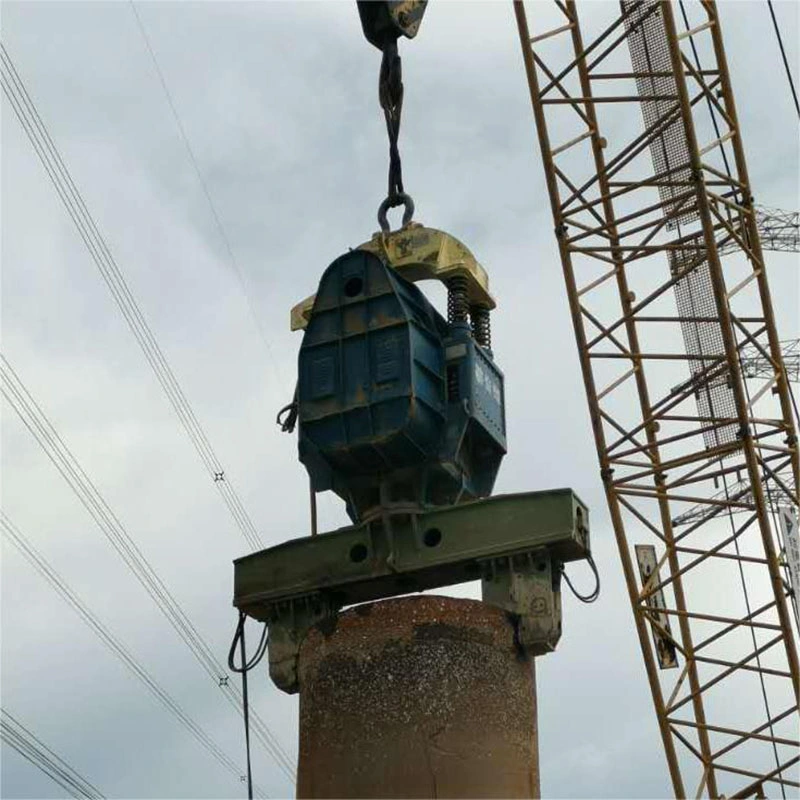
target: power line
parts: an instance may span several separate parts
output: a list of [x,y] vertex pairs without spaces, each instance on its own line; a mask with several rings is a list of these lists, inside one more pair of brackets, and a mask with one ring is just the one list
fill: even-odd
[[[106,502],[4,356],[0,353],[0,390],[20,418],[75,493],[90,515],[125,563],[148,593],[199,663],[239,714],[243,710],[241,690],[224,682],[227,670],[215,655],[147,559],[130,536],[119,519]],[[294,780],[293,763],[267,724],[254,712],[253,725],[256,736],[288,778]]]
[[63,788],[70,792],[73,798],[86,798],[90,800],[102,800],[106,796],[45,744],[4,708],[0,708],[0,739],[11,747],[32,764]]
[[[259,550],[263,545],[253,524],[223,469],[129,289],[110,251],[39,115],[4,46],[0,43],[3,89],[65,207],[178,416],[237,524],[251,547]],[[4,390],[7,398],[125,562],[129,566],[206,671],[236,709],[241,712],[242,703],[241,692],[224,681],[225,670],[120,523],[17,378],[19,385],[8,390],[17,402]],[[253,714],[254,734],[290,780],[294,779],[293,763],[268,726],[257,714]],[[10,364],[4,359],[4,379],[9,380]]]
[[151,42],[134,0],[129,0],[130,6],[159,80],[189,159],[206,199],[217,229],[226,251],[230,265],[239,283],[246,300],[251,315],[261,338],[266,348],[276,375],[278,370],[272,349],[267,339],[258,315],[254,307],[244,274],[239,265],[204,177],[171,93]]
[[219,460],[142,313],[109,249],[51,138],[3,44],[0,42],[0,54],[2,87],[45,170],[129,326],[190,439],[241,532],[250,547],[256,550],[263,548],[263,542]]
[[0,511],[0,526],[3,534],[52,587],[101,641],[145,687],[167,711],[173,715],[211,754],[221,764],[230,772],[240,778],[243,772],[199,725],[190,717],[129,650],[89,608],[66,582],[35,548],[4,512]]
[[767,0],[767,3],[776,35],[784,66],[790,89],[796,109],[799,120],[800,118],[800,102],[796,91],[782,37],[775,13],[772,0]]

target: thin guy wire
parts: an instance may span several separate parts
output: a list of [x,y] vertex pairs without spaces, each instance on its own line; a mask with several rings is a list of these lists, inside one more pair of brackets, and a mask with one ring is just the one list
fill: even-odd
[[240,268],[208,187],[171,93],[151,42],[134,0],[129,0],[130,6],[163,90],[188,156],[205,196],[217,229],[226,250],[231,267],[238,280],[246,300],[251,315],[261,338],[266,348],[276,375],[278,371],[274,355],[253,304],[243,272]]
[[100,640],[150,692],[163,707],[168,711],[227,769],[238,778],[242,776],[242,771],[198,724],[192,719],[157,681],[131,652],[88,607],[67,583],[45,559],[4,512],[0,511],[0,525],[3,533],[27,560],[73,609]]
[[131,569],[160,599],[167,607],[179,633],[182,629],[189,638],[200,638],[196,630],[182,613],[173,615],[172,608],[179,609],[177,602],[158,577],[150,563],[132,539],[128,536],[119,520],[107,505],[96,488],[22,383],[5,357],[0,354],[0,376],[3,380],[2,393],[43,448],[84,504],[87,509]]
[[94,800],[103,800],[105,795],[37,737],[5,708],[0,708],[0,738],[66,790],[74,792],[73,797]]
[[[68,172],[63,174],[66,178],[65,182],[61,183],[52,171],[54,168],[49,159],[55,154],[57,168],[59,156],[57,151],[53,150],[48,158],[48,151],[44,149],[38,139],[34,139],[36,132],[32,129],[30,121],[26,116],[23,120],[25,109],[19,106],[19,96],[10,96],[6,91],[7,95],[18,116],[36,151],[45,166],[56,189],[79,230],[83,239],[96,261],[103,258],[102,251],[104,244],[85,205],[81,206],[82,198],[77,194]],[[122,289],[115,284],[110,286],[116,300],[130,325],[135,325],[141,320],[138,307],[124,305],[124,296],[120,292],[127,291],[127,287],[123,282]],[[149,347],[151,352],[155,353],[158,359],[163,360],[163,356],[151,334],[144,346]],[[98,236],[100,251],[96,250],[98,246],[89,236],[92,231],[82,226],[94,227],[94,231]],[[29,105],[27,109],[33,113],[34,124],[36,124],[35,108]],[[47,132],[39,127],[39,133],[43,135],[43,140],[46,141]],[[71,189],[72,198],[63,192],[65,184],[67,189]],[[19,87],[23,92],[21,96],[24,100],[24,86],[20,83],[15,89]],[[108,269],[108,265],[101,261],[100,269]],[[113,272],[103,272],[104,278],[109,274],[113,280]],[[78,211],[84,212],[85,216],[75,216]],[[164,386],[166,392],[172,391],[168,386]],[[151,332],[144,328],[145,335]],[[14,65],[9,61],[12,71]],[[140,332],[136,331],[137,339]],[[7,86],[2,87],[7,90]],[[111,258],[110,253],[107,258]],[[158,373],[161,378],[162,373]],[[77,206],[73,202],[77,202]]]
[[223,474],[223,480],[213,480],[249,546],[260,550],[263,546],[257,531],[217,458],[203,429],[193,411],[131,292],[84,202],[16,70],[4,46],[0,42],[0,55],[3,67],[2,84],[5,93],[57,192],[133,333],[210,475]]
[[103,796],[97,789],[39,739],[28,729],[12,717],[5,710],[0,718],[0,737],[35,766],[65,788],[74,792],[74,797],[102,798]]
[[69,792],[69,796],[74,798],[95,797],[95,794],[89,794],[66,772],[40,752],[29,741],[13,732],[4,724],[0,722],[0,740],[9,746],[36,768],[57,784],[61,786]]
[[[226,673],[225,667],[215,658],[214,654],[146,558],[133,541],[118,518],[107,504],[4,356],[0,353],[0,372],[2,393],[78,497],[103,533],[154,601],[203,668],[221,690],[228,701],[240,712],[242,705],[241,691],[234,687],[219,681]],[[268,726],[254,713],[254,727],[262,744],[290,779],[294,779],[292,762]]]
[[[21,393],[25,391],[32,404],[36,405],[4,357],[0,356],[3,363],[2,376],[4,380],[3,393],[56,466],[123,559],[143,584],[184,641],[190,648],[211,677],[219,684],[219,676],[224,675],[224,668],[214,658],[213,654],[164,585],[147,560],[129,538],[116,517],[109,509],[61,439],[37,406],[38,416],[34,413]],[[262,736],[267,738],[262,744],[291,771],[291,763],[271,732],[261,729]],[[230,702],[232,694],[241,703],[238,690],[231,687],[222,687]],[[57,438],[72,463],[60,451],[47,449],[54,448],[53,437]],[[12,375],[20,385],[21,389],[10,384]],[[123,536],[118,535],[114,523],[122,530]],[[15,400],[21,403],[26,414],[22,413]],[[280,754],[272,752],[275,747],[280,750]],[[86,489],[87,485],[93,490],[94,495]],[[106,513],[111,516],[112,522],[106,517]],[[14,394],[13,398],[9,396],[8,390]],[[256,725],[262,725],[258,719]]]
[[772,0],[767,0],[767,3],[776,35],[786,74],[796,110],[800,121],[800,103],[791,73],[791,71],[779,27],[774,10]]

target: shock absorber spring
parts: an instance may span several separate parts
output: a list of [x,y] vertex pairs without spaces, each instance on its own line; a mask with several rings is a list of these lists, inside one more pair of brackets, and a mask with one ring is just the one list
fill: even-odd
[[448,364],[446,374],[447,380],[447,396],[448,402],[457,402],[460,398],[459,366],[457,364]]
[[478,344],[490,351],[491,351],[491,334],[490,311],[484,307],[473,305],[470,309],[471,328],[473,337]]
[[447,288],[448,292],[447,301],[447,315],[449,324],[462,323],[467,323],[469,314],[468,289],[468,282],[466,278],[462,276],[457,276],[450,278],[447,282]]

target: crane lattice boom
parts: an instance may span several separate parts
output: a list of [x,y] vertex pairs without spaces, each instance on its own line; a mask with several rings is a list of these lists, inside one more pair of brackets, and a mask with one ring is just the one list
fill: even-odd
[[[764,228],[754,207],[717,9],[711,0],[681,4],[681,27],[672,3],[637,0],[578,6],[571,0],[535,5],[533,29],[520,0],[515,11],[601,472],[675,796],[741,797],[796,792],[798,781],[798,659],[790,612],[780,529],[774,524],[778,507],[797,510],[798,452],[786,371],[777,334],[760,239]],[[758,374],[745,382],[740,360],[756,352],[761,358]],[[744,257],[720,259],[728,246],[739,247]],[[676,521],[689,509],[695,514],[691,523],[677,527]]]

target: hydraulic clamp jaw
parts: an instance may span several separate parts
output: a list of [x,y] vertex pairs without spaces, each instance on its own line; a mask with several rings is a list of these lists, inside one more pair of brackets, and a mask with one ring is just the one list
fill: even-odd
[[481,579],[483,600],[506,610],[514,623],[520,652],[529,657],[553,652],[561,635],[560,577],[564,563],[586,558],[589,553],[588,510],[570,489],[499,496],[417,514],[396,514],[317,536],[299,538],[235,561],[234,605],[249,616],[269,624],[269,670],[274,683],[286,693],[298,692],[298,656],[301,643],[312,626],[335,627],[337,612],[344,606]]

